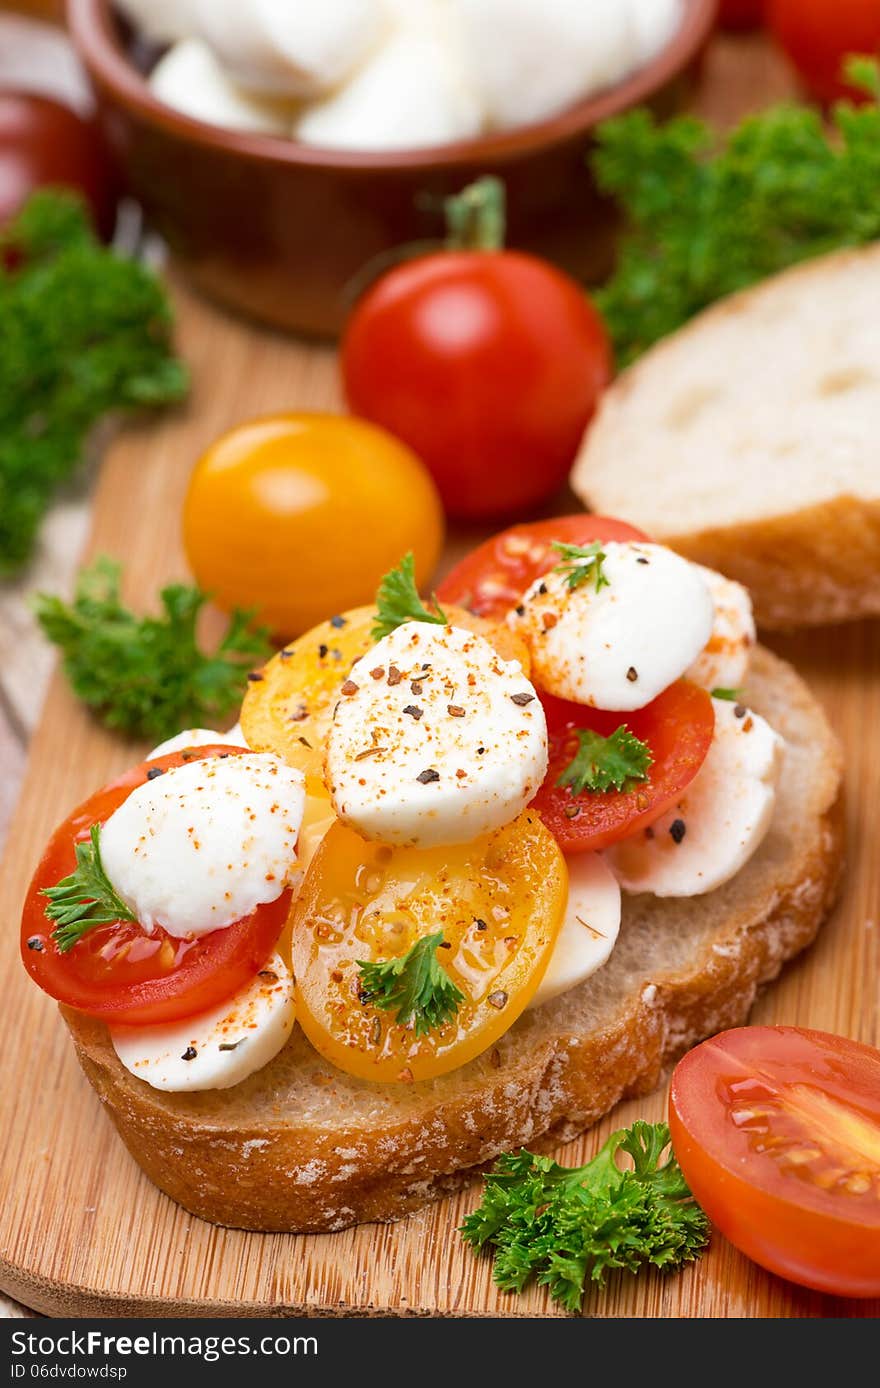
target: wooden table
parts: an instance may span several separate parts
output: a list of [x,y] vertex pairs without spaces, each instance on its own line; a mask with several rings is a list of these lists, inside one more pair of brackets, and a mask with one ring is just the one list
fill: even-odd
[[[89,499],[94,479],[94,467],[87,470],[72,490],[56,504],[43,532],[39,554],[23,579],[0,588],[0,760],[5,774],[0,779],[0,844],[4,837],[24,769],[28,742],[38,718],[52,665],[51,654],[35,630],[26,605],[27,593],[38,587],[68,591],[89,529]],[[703,83],[694,103],[696,110],[724,122],[790,92],[790,80],[782,63],[759,39],[717,39],[708,56]],[[0,1315],[13,1316],[33,1314],[0,1297]],[[1,41],[14,33],[0,28],[0,49],[6,55],[0,73],[9,72],[10,46]],[[19,22],[0,19],[0,26]],[[29,65],[28,76],[33,79],[35,68]],[[68,72],[63,79],[62,86],[70,83]],[[52,85],[52,71],[48,72],[48,85]],[[47,85],[44,73],[38,85]]]

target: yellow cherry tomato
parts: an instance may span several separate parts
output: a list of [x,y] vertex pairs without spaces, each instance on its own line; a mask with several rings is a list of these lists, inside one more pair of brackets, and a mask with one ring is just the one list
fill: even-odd
[[222,608],[255,608],[259,618],[281,637],[299,635],[325,616],[372,600],[381,578],[409,550],[414,551],[417,582],[428,583],[444,539],[442,512],[434,483],[415,455],[385,431],[358,419],[326,414],[289,413],[265,417],[239,425],[215,441],[199,461],[191,478],[184,507],[183,526],[186,554],[195,577]]
[[[532,997],[546,969],[564,915],[569,877],[558,845],[535,814],[526,810],[511,824],[468,845],[435,849],[397,848],[368,843],[339,822],[330,829],[314,857],[292,915],[292,962],[297,984],[297,1017],[313,1046],[334,1065],[352,1075],[377,1081],[406,1082],[433,1077],[461,1066],[491,1046],[515,1021]],[[401,1026],[395,1010],[383,1010],[364,995],[359,962],[391,961],[405,955],[419,939],[441,932],[444,938],[435,958],[464,997],[453,1017],[421,1036],[413,1022]]]
[[[371,634],[377,614],[375,604],[339,613],[288,645],[263,668],[260,679],[249,682],[240,715],[242,731],[249,747],[257,751],[276,754],[311,778],[322,778],[324,750],[340,689],[354,663],[368,652],[375,643]],[[449,606],[443,609],[451,623],[485,636],[505,660],[519,660],[527,677],[531,668],[528,651],[522,639],[507,627],[476,616],[462,609]]]

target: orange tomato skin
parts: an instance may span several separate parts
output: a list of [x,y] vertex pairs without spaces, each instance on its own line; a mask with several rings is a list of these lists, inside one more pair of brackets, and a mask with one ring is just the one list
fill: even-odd
[[444,541],[442,511],[434,483],[413,452],[374,424],[330,414],[286,413],[250,420],[230,430],[210,446],[193,470],[184,506],[183,529],[187,557],[197,580],[222,608],[248,607],[281,638],[298,635],[329,615],[373,601],[381,577],[412,549],[417,583],[427,585]]
[[[861,1298],[880,1294],[880,1051],[853,1041],[804,1028],[753,1026],[722,1033],[688,1052],[673,1073],[669,1105],[669,1124],[674,1151],[693,1195],[722,1234],[744,1254],[773,1273],[822,1293]],[[840,1185],[850,1173],[860,1179],[857,1189]],[[808,1159],[786,1164],[786,1150]],[[741,1111],[733,1116],[732,1094]],[[751,1126],[765,1122],[766,1132]]]

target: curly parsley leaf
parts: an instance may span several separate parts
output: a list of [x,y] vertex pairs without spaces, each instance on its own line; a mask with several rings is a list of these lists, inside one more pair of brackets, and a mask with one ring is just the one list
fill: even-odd
[[621,791],[647,779],[653,759],[649,746],[632,734],[625,725],[620,725],[608,738],[590,729],[577,729],[578,751],[555,784],[561,787],[568,787],[574,797],[588,792],[604,793],[612,789]]
[[45,909],[46,917],[57,923],[51,935],[60,953],[65,953],[88,931],[98,925],[124,921],[136,921],[137,917],[118,896],[104,871],[100,849],[100,825],[94,823],[91,827],[89,839],[75,844],[76,869],[53,887],[43,888],[41,893],[50,900]]
[[405,622],[416,621],[448,626],[448,620],[434,595],[430,600],[432,610],[428,610],[420,599],[415,582],[414,555],[410,551],[401,561],[399,565],[384,576],[377,593],[377,612],[372,634],[374,640],[379,641]]
[[573,591],[592,580],[597,593],[610,584],[602,566],[606,558],[600,542],[594,542],[586,546],[579,546],[555,541],[552,547],[562,556],[562,562],[555,568],[554,572],[565,574],[568,588]]
[[121,566],[105,557],[79,575],[72,604],[56,596],[38,592],[32,606],[45,635],[62,651],[64,668],[75,694],[110,727],[134,736],[159,740],[186,726],[214,726],[239,707],[251,668],[266,659],[271,650],[265,629],[250,627],[251,614],[237,609],[231,614],[228,629],[212,655],[203,651],[197,642],[197,619],[208,597],[197,588],[175,583],[161,590],[161,613],[157,616],[138,616],[122,604],[120,597]]
[[143,264],[121,259],[95,239],[82,203],[70,193],[44,191],[35,193],[18,216],[0,234],[0,576],[15,573],[31,556],[41,520],[58,487],[75,472],[91,429],[108,413],[163,405],[183,398],[189,385],[185,366],[172,355],[172,314],[161,282]]
[[[549,1158],[524,1152],[502,1155],[484,1179],[483,1204],[466,1218],[459,1232],[475,1250],[490,1249],[494,1252],[494,1280],[504,1290],[521,1292],[533,1276],[570,1312],[580,1311],[588,1281],[601,1286],[607,1271],[620,1268],[635,1273],[645,1263],[669,1271],[696,1259],[708,1244],[709,1222],[693,1199],[672,1151],[663,1162],[662,1154],[669,1145],[668,1125],[640,1122],[614,1133],[593,1160],[580,1168],[565,1168]],[[622,1170],[616,1161],[620,1151],[632,1158],[633,1168]]]
[[652,344],[716,300],[801,261],[841,247],[860,245],[880,237],[880,82],[877,62],[859,58],[849,63],[848,77],[876,100],[860,107],[844,102],[835,107],[830,131],[816,109],[790,103],[749,116],[726,137],[692,117],[679,117],[661,126],[642,108],[600,125],[593,166],[600,188],[620,202],[628,222],[615,273],[596,298],[610,330],[620,365],[626,365]]
[[396,1024],[404,1027],[412,1021],[416,1037],[423,1037],[455,1016],[465,996],[438,962],[437,953],[443,942],[443,932],[419,938],[407,952],[399,958],[380,962],[358,961],[361,982],[360,995],[362,1000],[383,1011],[396,1011]]

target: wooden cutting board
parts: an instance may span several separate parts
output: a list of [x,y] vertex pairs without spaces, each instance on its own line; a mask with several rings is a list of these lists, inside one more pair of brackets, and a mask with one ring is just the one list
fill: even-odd
[[[392,1226],[367,1226],[330,1236],[257,1235],[215,1228],[187,1215],[150,1185],[125,1151],[83,1076],[53,1004],[26,981],[17,958],[18,912],[28,878],[49,831],[79,799],[137,758],[141,749],[100,731],[56,675],[32,749],[28,773],[0,879],[0,975],[5,981],[0,1073],[0,1288],[38,1310],[55,1315],[347,1314],[558,1315],[542,1290],[511,1299],[493,1288],[489,1265],[466,1251],[453,1231],[477,1199],[476,1187]],[[185,574],[177,522],[189,469],[203,447],[222,430],[248,416],[275,409],[336,407],[339,403],[332,356],[237,324],[179,291],[181,347],[193,367],[196,388],[185,411],[119,437],[102,470],[88,555],[104,551],[125,559],[127,597],[140,607],[151,602],[160,584]],[[876,851],[876,794],[880,774],[880,625],[872,623],[814,632],[771,643],[797,665],[825,703],[848,752],[849,866],[843,902],[816,944],[757,1004],[753,1020],[807,1024],[880,1044],[880,856]],[[605,1291],[587,1298],[588,1315],[669,1317],[864,1316],[880,1314],[880,1303],[840,1302],[795,1288],[762,1272],[716,1236],[705,1259],[679,1276],[611,1279]],[[768,100],[786,87],[780,67],[760,46],[721,44],[712,53],[711,112],[723,118]],[[666,1092],[621,1107],[600,1128],[562,1151],[565,1162],[585,1161],[614,1126],[664,1115]]]

